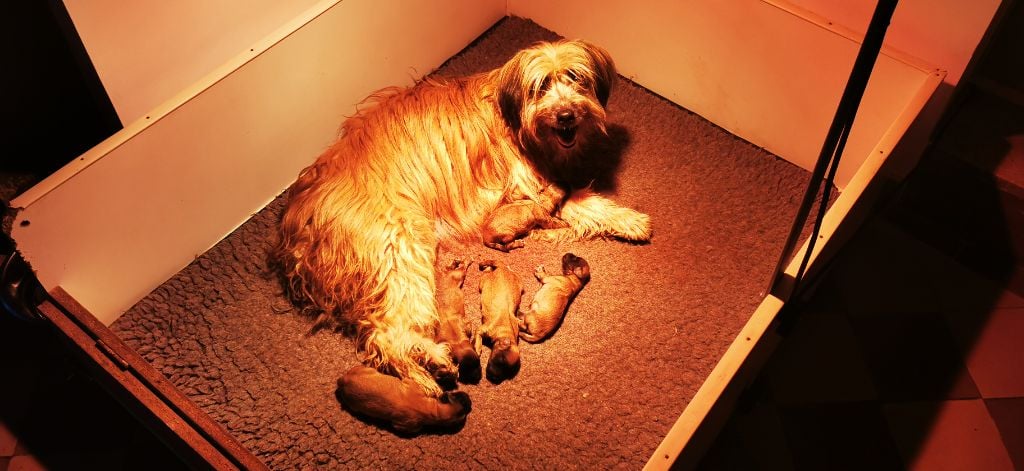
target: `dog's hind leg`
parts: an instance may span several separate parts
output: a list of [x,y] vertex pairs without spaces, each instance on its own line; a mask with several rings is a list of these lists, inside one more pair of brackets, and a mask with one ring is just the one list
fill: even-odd
[[556,214],[557,217],[568,224],[568,228],[539,231],[535,237],[544,240],[579,240],[606,237],[616,238],[634,242],[648,242],[653,234],[649,216],[635,210],[620,206],[611,200],[586,189],[573,192]]
[[433,337],[440,323],[434,297],[434,266],[436,254],[436,242],[431,225],[422,218],[394,216],[382,221],[381,231],[373,231],[383,235],[375,244],[379,250],[377,281],[379,302],[375,311],[368,316],[365,326],[368,330],[364,345],[368,360],[377,367],[389,367],[402,377],[412,379],[429,394],[437,396],[443,392],[434,378],[457,377],[458,371],[450,358],[447,346],[437,343]]

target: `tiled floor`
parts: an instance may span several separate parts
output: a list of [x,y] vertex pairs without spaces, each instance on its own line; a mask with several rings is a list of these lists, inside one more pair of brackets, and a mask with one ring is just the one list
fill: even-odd
[[[702,462],[704,469],[1024,469],[1024,235],[1024,137],[1024,109],[980,93],[969,98],[938,143],[892,201],[866,224],[839,256],[788,338],[780,345]],[[0,471],[51,469],[182,469],[181,463],[68,359],[56,338],[43,325],[27,325],[0,315]]]
[[1005,143],[1024,139],[1024,109],[976,92],[952,120],[948,130],[895,197],[867,222],[827,272],[794,329],[776,350],[701,463],[702,469],[912,469],[1001,470],[1024,469],[1024,316],[1024,179],[1012,172],[994,170],[1017,168],[1024,156]]
[[63,470],[84,470],[185,469],[179,460],[100,387],[81,371],[75,359],[68,357],[65,348],[45,325],[27,325],[4,314],[0,318],[0,471]]

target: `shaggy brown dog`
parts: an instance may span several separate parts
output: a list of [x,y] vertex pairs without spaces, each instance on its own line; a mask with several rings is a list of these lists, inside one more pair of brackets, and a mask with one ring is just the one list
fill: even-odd
[[[407,89],[387,88],[369,97],[357,114],[344,122],[337,141],[301,173],[288,192],[275,256],[293,300],[336,320],[340,325],[354,327],[357,346],[366,364],[414,380],[428,394],[436,396],[442,392],[431,373],[448,374],[455,370],[446,347],[434,340],[439,319],[434,298],[434,268],[438,242],[453,240],[468,242],[481,240],[480,227],[488,214],[515,194],[536,201],[539,193],[565,169],[582,160],[594,142],[607,138],[605,108],[616,72],[611,59],[605,50],[581,40],[538,44],[521,51],[498,69],[464,78],[428,78]],[[570,226],[555,236],[576,239],[606,237],[645,242],[651,235],[649,217],[585,189],[572,191],[556,215]]]
[[465,262],[456,258],[437,278],[437,301],[440,324],[438,329],[437,340],[443,344],[448,346],[453,360],[459,369],[458,379],[463,382],[475,383],[481,378],[481,369],[479,356],[472,342],[472,332],[465,323],[465,298],[462,290],[467,269],[472,262]]
[[561,261],[563,275],[548,275],[542,265],[537,267],[535,271],[535,276],[542,286],[535,294],[528,309],[522,312],[520,326],[520,338],[533,343],[539,342],[550,336],[560,324],[569,305],[590,278],[590,268],[587,261],[570,253],[565,253]]
[[485,219],[481,232],[484,245],[504,252],[523,247],[524,243],[521,238],[527,235],[531,231],[539,228],[550,229],[567,227],[566,223],[552,216],[553,212],[561,203],[565,196],[564,191],[555,184],[549,184],[539,195],[537,200],[524,199],[513,201],[498,207]]
[[416,433],[425,427],[451,427],[461,425],[472,408],[469,395],[462,391],[445,392],[437,398],[424,395],[421,387],[410,379],[403,380],[380,372],[373,368],[357,365],[346,372],[338,381],[337,397],[351,411],[369,418],[387,422],[398,432],[407,433]]
[[481,352],[484,340],[490,341],[491,353],[486,370],[488,379],[496,383],[515,375],[520,367],[520,357],[518,345],[519,321],[517,315],[523,290],[522,284],[517,276],[507,268],[499,266],[493,261],[479,262],[479,270],[486,272],[479,278],[482,318],[480,329],[476,336],[476,349]]

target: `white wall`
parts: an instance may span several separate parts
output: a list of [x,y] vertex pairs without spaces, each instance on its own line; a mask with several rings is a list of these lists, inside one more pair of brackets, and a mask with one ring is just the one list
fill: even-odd
[[[943,83],[906,133],[896,153],[883,170],[888,178],[898,180],[904,178],[914,167],[930,141],[934,130],[951,101],[954,89],[960,82],[981,40],[991,23],[1002,0],[899,0],[885,39],[887,48],[917,57],[947,72]],[[876,4],[876,0],[788,0],[792,4],[826,18],[839,28],[848,30],[855,36],[863,36]]]
[[[885,39],[886,45],[909,54],[948,71],[944,81],[952,86],[958,84],[965,69],[1002,0],[899,0]],[[876,4],[876,0],[788,0],[792,4],[815,13],[862,36],[865,32]]]
[[[532,20],[565,36],[587,38],[609,49],[623,75],[717,124],[732,133],[806,169],[813,168],[860,45],[855,40],[832,31],[824,22],[817,24],[776,3],[756,0],[652,0],[638,4],[625,0],[601,1],[599,9],[587,0],[563,0],[555,3],[541,0],[509,0],[509,12]],[[884,55],[879,58],[848,141],[836,179],[838,186],[845,187],[885,134],[935,69],[903,57]]]
[[[411,84],[416,76],[429,73],[505,15],[503,0],[421,0],[415,1],[335,0],[318,3],[314,8],[284,22],[285,30],[240,49],[237,55],[192,84],[165,97],[163,103],[11,202],[19,210],[11,235],[47,290],[60,285],[104,323],[112,323],[120,314],[235,229],[293,182],[297,174],[331,143],[344,116],[354,114],[356,104],[372,91],[387,85]],[[111,11],[110,22],[121,21],[115,11]]]
[[[107,323],[241,224],[293,181],[298,172],[330,142],[343,115],[351,114],[355,104],[379,86],[411,83],[411,75],[428,73],[509,12],[532,18],[564,35],[588,37],[609,48],[627,76],[699,113],[719,113],[711,121],[796,163],[816,154],[856,48],[851,41],[759,0],[648,1],[641,8],[624,0],[595,4],[578,0],[539,2],[533,0],[322,0],[286,19],[283,12],[254,21],[274,31],[255,41],[254,34],[211,28],[228,36],[237,53],[216,66],[208,56],[173,80],[192,83],[160,92],[145,90],[145,83],[116,82],[111,76],[133,77],[146,82],[147,74],[177,75],[179,69],[139,72],[150,67],[166,66],[159,58],[165,56],[185,60],[219,39],[192,37],[212,30],[178,24],[190,16],[163,12],[159,3],[68,0],[76,25],[95,24],[82,36],[93,58],[127,55],[100,74],[113,94],[116,89],[142,116],[11,203],[20,209],[12,234],[45,287],[61,286]],[[935,76],[913,65],[891,57],[880,63],[882,85],[865,100],[866,120],[855,124],[849,147],[864,155],[903,131],[892,126],[908,113],[918,112],[909,105]],[[177,27],[178,41],[162,41],[162,49],[139,49],[135,45],[160,25]],[[202,0],[184,0],[172,3],[192,15],[204,16]],[[224,17],[243,18],[233,10],[216,10],[222,23],[194,19],[198,25],[223,24]],[[150,29],[120,24],[125,21],[155,22],[147,16],[165,16]],[[848,178],[852,159],[845,159],[840,178]],[[237,10],[252,4],[232,0]]]
[[146,112],[172,97],[290,20],[322,0],[178,0],[168,1],[146,0],[131,1],[117,0],[65,0],[66,7],[103,84],[122,122],[127,124],[143,116]]

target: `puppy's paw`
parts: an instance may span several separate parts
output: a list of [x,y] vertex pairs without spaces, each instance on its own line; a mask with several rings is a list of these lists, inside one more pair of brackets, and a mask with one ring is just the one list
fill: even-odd
[[529,238],[534,240],[552,243],[574,240],[578,237],[570,227],[563,227],[561,228],[535,230],[530,233]]
[[509,252],[516,249],[524,247],[526,245],[522,239],[517,239],[519,240],[514,240],[508,243],[492,242],[484,242],[484,245],[490,248],[504,252]]
[[460,415],[464,416],[470,413],[472,409],[472,404],[469,394],[463,391],[452,391],[444,393],[439,399],[443,403],[452,405],[455,410],[457,410],[456,415]]

